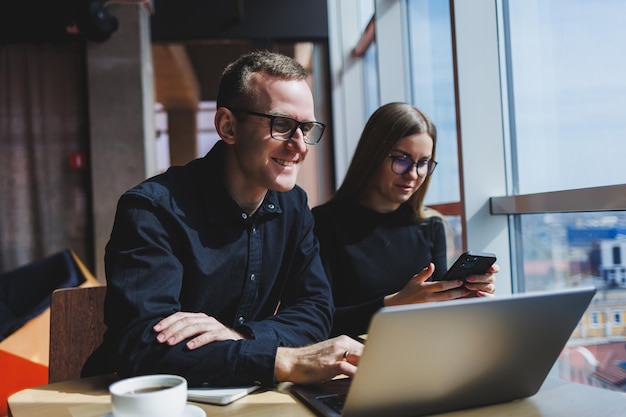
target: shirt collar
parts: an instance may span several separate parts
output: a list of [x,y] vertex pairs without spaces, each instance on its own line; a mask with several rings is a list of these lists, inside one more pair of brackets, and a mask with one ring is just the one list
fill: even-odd
[[206,210],[209,222],[216,223],[227,221],[250,221],[253,219],[261,219],[265,217],[283,213],[279,202],[278,193],[269,189],[264,198],[262,203],[252,217],[247,215],[228,193],[222,179],[224,174],[224,157],[226,144],[219,140],[203,159],[199,171],[195,174],[207,179],[199,182],[202,184]]

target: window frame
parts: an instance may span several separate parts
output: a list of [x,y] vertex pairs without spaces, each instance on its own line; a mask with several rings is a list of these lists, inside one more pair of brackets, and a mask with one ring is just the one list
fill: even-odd
[[589,312],[589,324],[590,328],[598,328],[602,327],[602,312],[596,311],[593,311]]
[[612,319],[611,321],[613,325],[620,326],[624,325],[623,316],[623,311],[619,309],[616,309],[612,311]]

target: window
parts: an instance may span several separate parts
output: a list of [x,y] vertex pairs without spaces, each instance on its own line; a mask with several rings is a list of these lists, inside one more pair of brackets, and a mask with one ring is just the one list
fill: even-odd
[[623,110],[626,106],[626,56],[618,51],[626,49],[626,2],[612,0],[590,1],[584,0],[509,0],[502,2],[508,29],[509,82],[514,128],[511,136],[517,171],[517,192],[521,194],[609,185],[626,183],[626,170],[619,169],[626,154],[626,121]]
[[437,126],[437,153],[436,158],[439,163],[436,173],[432,178],[424,204],[443,213],[452,233],[453,242],[449,242],[449,265],[463,250],[463,226],[459,177],[460,179],[454,74],[452,46],[452,33],[449,2],[437,0],[408,0],[408,40],[410,53],[411,95],[412,103],[427,114]]
[[[440,164],[431,184],[426,205],[452,207],[467,248],[496,253],[502,272],[498,279],[498,293],[551,289],[591,284],[598,288],[598,295],[576,332],[572,347],[597,346],[589,351],[603,364],[604,354],[614,348],[623,349],[624,329],[614,323],[613,312],[626,305],[626,198],[626,171],[621,168],[626,150],[626,76],[626,19],[626,2],[615,0],[489,0],[376,0],[376,32],[377,36],[378,92],[383,103],[392,100],[410,101],[431,116],[439,128],[438,159]],[[347,128],[335,149],[340,161],[350,154],[351,130]],[[353,77],[354,62],[335,68],[348,88]],[[358,110],[348,106],[355,100],[335,100],[347,109],[336,121],[343,122]],[[599,382],[598,377],[564,363],[583,380]],[[396,86],[405,83],[405,73],[412,79],[400,93]],[[342,9],[344,21],[359,15]],[[361,92],[349,91],[344,97],[363,97]],[[342,7],[357,0],[337,2]]]
[[617,310],[613,312],[613,324],[617,325],[621,325],[622,323],[622,312],[621,310]]
[[591,327],[599,327],[601,324],[600,317],[600,313],[598,312],[591,312],[589,318]]
[[[623,203],[615,205],[615,196],[624,192],[621,184],[626,183],[626,171],[617,168],[626,153],[626,121],[621,110],[626,104],[626,59],[619,51],[626,49],[626,3],[609,0],[590,2],[582,0],[503,0],[499,2],[503,30],[499,33],[503,56],[502,74],[508,129],[508,173],[509,195],[515,196],[516,209],[509,212],[518,267],[515,286],[520,291],[554,289],[593,284],[599,291],[591,307],[589,327],[573,337],[571,343],[581,347],[592,347],[600,365],[586,379],[592,381],[606,373],[619,373],[626,379],[626,370],[615,366],[605,359],[623,350],[623,343],[614,343],[614,339],[623,337],[621,308],[626,305],[626,282],[623,278],[622,249],[626,243],[626,211]],[[562,366],[577,367],[573,361]],[[605,386],[619,391],[621,386]]]
[[615,265],[619,265],[622,263],[621,260],[621,250],[620,246],[614,246],[612,249],[612,254],[613,264]]
[[[362,57],[363,63],[364,96],[365,114],[369,117],[380,105],[378,82],[377,53],[377,48],[374,34],[374,40],[367,47]],[[374,20],[375,9],[373,0],[360,1],[359,16],[359,26],[364,35],[369,30],[375,33],[375,18]]]
[[460,202],[458,150],[457,143],[456,102],[455,98],[450,11],[449,2],[437,0],[409,0],[408,17],[411,71],[412,103],[422,110],[433,120],[437,127],[437,158],[438,162],[437,175],[433,176],[426,200],[426,205]]
[[[500,0],[495,2],[462,1],[452,2],[453,38],[457,88],[457,128],[460,133],[461,200],[466,216],[463,223],[469,248],[497,252],[503,271],[498,282],[498,292],[502,291],[503,279],[510,277],[513,291],[549,290],[590,284],[598,287],[598,295],[574,334],[571,345],[580,347],[591,346],[600,364],[597,376],[576,368],[574,374],[584,373],[586,381],[596,381],[602,373],[621,372],[626,379],[626,370],[613,368],[605,359],[615,349],[623,349],[623,343],[614,343],[625,335],[613,312],[626,305],[626,279],[622,257],[626,242],[626,202],[622,197],[626,192],[626,172],[619,170],[621,154],[626,154],[626,119],[619,113],[626,103],[626,61],[620,52],[626,47],[625,5],[609,0],[590,2],[581,1]],[[433,13],[436,1],[408,0],[408,5],[421,4],[420,13],[425,16]],[[434,43],[432,32],[421,32],[419,40],[422,44]],[[585,169],[586,160],[603,167]],[[488,214],[485,209],[484,195],[491,201]],[[417,65],[412,71],[422,77],[422,73]],[[575,363],[560,364],[574,370]],[[431,64],[438,62],[429,55]],[[434,25],[432,17],[426,24]],[[510,252],[510,267],[506,264]]]
[[518,284],[520,290],[528,291],[553,289],[584,285],[594,285],[601,291],[611,290],[613,295],[626,300],[626,290],[623,294],[615,290],[623,287],[620,279],[623,267],[616,256],[621,248],[613,245],[626,237],[622,229],[626,221],[626,212],[578,212],[574,213],[554,213],[526,214],[519,217],[520,227],[518,232],[520,236],[523,259],[523,277]]

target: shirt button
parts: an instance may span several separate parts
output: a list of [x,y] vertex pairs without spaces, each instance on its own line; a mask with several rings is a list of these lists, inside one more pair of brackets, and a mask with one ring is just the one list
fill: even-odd
[[274,204],[268,204],[268,208],[272,210],[276,207],[275,206]]
[[252,232],[253,234],[256,233],[256,229],[257,231],[256,227],[253,226],[252,228]]
[[253,283],[254,282],[256,278],[254,273],[250,275],[250,279]]
[[244,324],[245,320],[243,316],[239,316],[237,320],[238,324]]
[[246,213],[242,213],[241,216],[244,220],[248,218],[248,215]]

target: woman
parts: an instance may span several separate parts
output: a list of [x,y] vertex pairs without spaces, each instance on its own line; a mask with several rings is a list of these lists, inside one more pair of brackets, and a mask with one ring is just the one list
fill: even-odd
[[380,307],[424,302],[447,300],[471,296],[489,296],[495,291],[495,276],[499,268],[495,264],[487,274],[469,277],[467,284],[460,281],[437,281],[446,271],[446,242],[444,224],[440,217],[428,214],[423,205],[431,175],[435,169],[436,129],[428,117],[415,107],[404,103],[390,103],[379,108],[369,119],[363,131],[343,183],[329,202],[313,209],[316,222],[315,231],[320,243],[322,260],[327,274],[332,283],[336,309],[332,335],[347,334],[354,337],[366,332],[372,316]]

